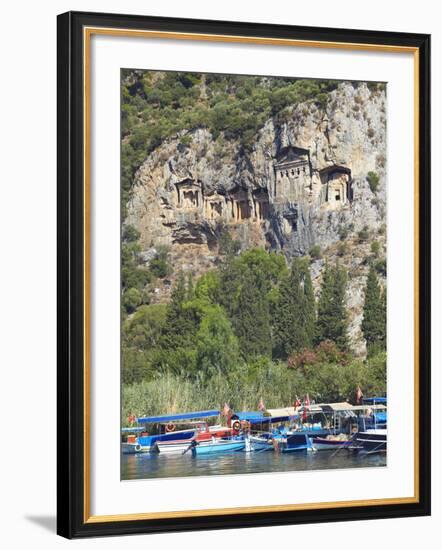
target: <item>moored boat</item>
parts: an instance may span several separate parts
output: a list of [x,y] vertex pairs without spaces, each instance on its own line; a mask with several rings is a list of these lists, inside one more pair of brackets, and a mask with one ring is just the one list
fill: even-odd
[[353,439],[346,437],[342,435],[336,436],[331,435],[324,437],[312,437],[311,439],[314,450],[333,450],[350,447],[353,443]]
[[312,444],[307,434],[301,433],[295,433],[297,434],[288,435],[287,437],[277,440],[277,449],[283,453],[294,452],[300,452],[305,451],[312,450]]
[[358,432],[355,437],[354,445],[352,447],[353,449],[358,450],[369,453],[377,453],[386,452],[387,448],[387,429],[370,429],[363,432]]
[[[197,419],[219,416],[220,412],[217,410],[209,410],[207,411],[201,411],[167,415],[134,418],[137,424],[141,424],[143,427],[138,426],[122,429],[123,434],[130,433],[127,437],[127,441],[122,441],[122,454],[135,454],[145,452],[158,452],[157,443],[170,441],[181,442],[189,442],[196,434],[199,423],[191,421]],[[151,426],[153,433],[148,433],[145,426]],[[178,424],[184,427],[182,429],[176,430]]]
[[189,448],[190,444],[192,443],[193,439],[189,439],[187,440],[179,441],[175,440],[167,441],[160,441],[156,442],[154,451],[155,450],[162,455],[181,455],[185,453]]
[[193,456],[207,455],[230,452],[240,451],[244,449],[246,444],[244,438],[232,439],[214,439],[211,441],[192,441],[190,446]]
[[261,434],[259,435],[250,435],[248,438],[250,442],[250,446],[252,451],[265,451],[274,450],[274,446],[273,441],[271,434]]

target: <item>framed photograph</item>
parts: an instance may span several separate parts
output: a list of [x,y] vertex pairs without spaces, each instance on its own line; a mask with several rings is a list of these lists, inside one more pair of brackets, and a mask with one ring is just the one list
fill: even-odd
[[429,35],[71,12],[58,16],[58,533],[67,538],[425,515],[430,513],[430,43]]

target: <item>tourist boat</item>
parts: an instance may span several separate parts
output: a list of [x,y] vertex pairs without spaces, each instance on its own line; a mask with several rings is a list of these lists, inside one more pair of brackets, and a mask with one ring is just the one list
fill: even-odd
[[191,425],[193,420],[198,419],[219,416],[220,411],[216,410],[209,410],[177,414],[136,418],[137,424],[152,425],[155,433],[149,434],[144,427],[123,428],[122,433],[128,432],[139,433],[136,436],[132,435],[127,437],[127,441],[122,442],[122,454],[135,454],[149,452],[157,452],[156,443],[170,441],[181,442],[189,442],[196,434],[197,429],[194,425],[186,429],[176,430],[176,423]]
[[245,449],[246,444],[245,439],[241,437],[242,438],[219,439],[213,438],[213,441],[203,441],[199,442],[195,440],[191,442],[190,447],[193,456],[203,456],[207,455],[241,451]]
[[362,451],[370,454],[375,453],[379,453],[386,452],[387,448],[387,429],[369,429],[362,432],[358,432],[355,436],[354,440],[354,444],[351,448],[354,450]]
[[156,441],[153,451],[154,450],[161,454],[161,456],[166,455],[180,455],[185,454],[194,439],[189,439],[187,440],[179,441],[175,440],[167,441]]
[[195,434],[195,429],[188,429],[167,433],[163,433],[152,435],[145,435],[141,434],[137,437],[133,438],[128,437],[128,441],[122,443],[122,450],[123,454],[134,454],[150,452],[155,450],[155,445],[159,442],[175,441],[179,440],[190,441]]
[[208,426],[207,422],[194,422],[195,426],[195,431],[193,437],[186,440],[175,440],[175,439],[163,441],[157,441],[153,446],[152,451],[157,451],[163,455],[178,454],[184,454],[189,448],[192,441],[202,442],[207,441],[211,442],[214,438],[218,439],[230,437],[232,433],[231,429],[227,427],[223,427],[219,425],[215,426]]
[[353,443],[353,439],[350,437],[346,437],[342,435],[339,436],[329,435],[325,437],[312,437],[311,440],[314,449],[319,451],[324,450],[335,450],[343,448],[349,448]]
[[306,451],[313,450],[312,444],[310,438],[304,433],[295,433],[286,437],[276,440],[276,445],[275,450],[285,453]]
[[253,451],[269,451],[274,450],[274,444],[273,439],[271,433],[263,433],[265,434],[253,435],[247,436],[250,443],[250,449]]

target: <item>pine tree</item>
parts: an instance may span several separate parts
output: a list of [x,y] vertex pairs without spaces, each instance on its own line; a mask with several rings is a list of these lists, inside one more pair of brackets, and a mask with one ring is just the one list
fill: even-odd
[[239,342],[241,353],[245,359],[260,356],[270,356],[271,352],[271,341],[270,322],[269,303],[267,295],[262,288],[247,271],[242,278],[237,301],[237,309],[232,321],[233,326]]
[[178,280],[172,291],[171,300],[167,307],[166,320],[161,340],[161,347],[167,350],[173,350],[184,347],[191,347],[194,342],[194,338],[197,328],[195,321],[189,311],[184,306],[188,298],[188,291],[184,274],[181,272],[179,275]]
[[303,312],[303,322],[306,334],[306,343],[305,347],[311,347],[314,341],[316,325],[316,304],[312,282],[309,268],[307,263],[304,262],[302,274],[303,274],[304,305]]
[[348,349],[348,339],[347,334],[348,322],[345,304],[345,296],[347,280],[347,275],[344,269],[340,268],[338,264],[332,269],[327,263],[324,269],[320,295],[318,303],[318,314],[316,326],[316,342],[319,343],[326,340],[330,340],[335,343],[340,350],[344,350]]
[[275,311],[273,326],[274,354],[276,357],[285,358],[292,353],[311,346],[313,342],[315,327],[315,302],[312,283],[308,265],[296,257],[292,263],[289,275],[284,278],[280,286]]
[[368,274],[365,292],[365,298],[363,312],[363,318],[361,327],[367,344],[367,350],[369,357],[377,352],[375,351],[385,350],[386,346],[386,291],[382,292],[378,282],[378,278],[374,266],[371,266]]
[[197,336],[197,353],[196,360],[199,378],[202,379],[218,374],[226,374],[236,368],[240,360],[238,341],[234,333],[231,325],[222,307],[218,306],[211,306],[202,320]]

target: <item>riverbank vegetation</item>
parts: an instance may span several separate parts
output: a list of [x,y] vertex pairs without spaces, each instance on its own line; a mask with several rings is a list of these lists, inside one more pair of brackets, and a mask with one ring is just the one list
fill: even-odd
[[[128,304],[123,300],[122,349],[123,419],[131,412],[137,414],[155,414],[220,407],[225,401],[234,409],[255,409],[261,396],[267,407],[291,406],[297,395],[303,397],[307,392],[315,401],[353,400],[356,388],[360,386],[366,395],[384,393],[386,389],[385,293],[379,285],[376,269],[372,267],[368,276],[362,328],[368,345],[368,360],[354,358],[348,342],[348,316],[346,308],[347,272],[338,264],[324,266],[318,298],[314,293],[310,272],[310,257],[296,258],[288,266],[284,255],[259,249],[252,249],[239,253],[234,241],[226,233],[218,268],[203,275],[196,281],[182,273],[178,274],[169,304],[149,304],[149,296],[142,297],[144,280],[150,277],[164,277],[171,272],[165,256],[157,255],[146,268],[136,264],[137,250],[131,249],[133,264],[126,264],[127,270],[123,275],[123,298],[133,287],[138,291],[137,301]],[[139,286],[128,287],[132,280]]]

